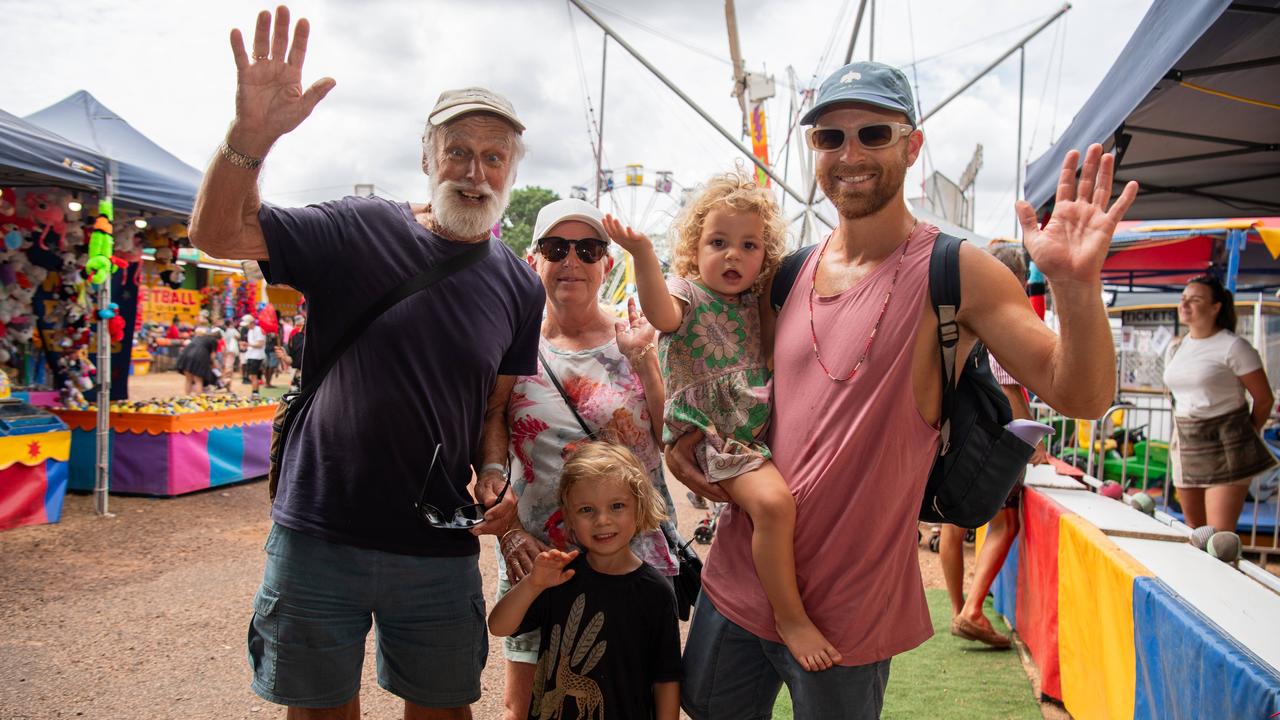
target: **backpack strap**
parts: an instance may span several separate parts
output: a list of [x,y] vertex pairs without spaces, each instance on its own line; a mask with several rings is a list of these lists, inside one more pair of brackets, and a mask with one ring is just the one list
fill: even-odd
[[773,279],[770,294],[770,303],[776,313],[780,311],[792,288],[804,263],[818,245],[812,244],[800,248],[786,256],[779,267]]
[[960,334],[956,319],[961,302],[959,252],[962,239],[940,232],[935,241],[931,254],[929,270],[929,287],[930,297],[938,320],[937,335],[941,359],[942,385],[942,399],[940,435],[943,441],[939,455],[945,455],[950,448],[950,430],[951,398],[955,388],[956,353]]

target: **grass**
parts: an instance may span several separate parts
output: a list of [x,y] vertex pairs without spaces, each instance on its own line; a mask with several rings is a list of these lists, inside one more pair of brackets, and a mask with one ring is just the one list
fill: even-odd
[[[926,590],[935,636],[921,646],[893,659],[882,717],[888,719],[897,718],[945,717],[956,720],[1028,719],[1039,720],[1042,716],[1032,688],[1015,651],[994,651],[978,643],[965,641],[950,635],[950,604],[944,589]],[[789,695],[784,687],[775,706],[773,717],[780,720],[790,720],[793,716]],[[997,631],[1008,632],[1002,620],[995,620]],[[987,601],[988,618],[997,617]]]

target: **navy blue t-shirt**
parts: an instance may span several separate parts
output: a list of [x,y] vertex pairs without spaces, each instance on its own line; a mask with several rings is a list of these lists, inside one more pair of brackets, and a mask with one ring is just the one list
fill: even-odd
[[[442,472],[433,473],[426,500],[445,512],[475,501],[467,491],[473,458],[477,459],[486,403],[497,376],[534,374],[545,291],[537,275],[501,242],[492,241],[488,257],[393,306],[371,325],[332,367],[294,424],[287,444],[272,518],[281,525],[330,541],[396,553],[435,556],[478,554],[478,539],[464,530],[437,530],[420,521],[413,506],[423,488],[434,448],[440,442]],[[259,217],[271,262],[261,264],[268,282],[293,286],[306,296],[309,311],[303,366],[315,369],[352,322],[393,287],[469,247],[439,238],[418,223],[408,205],[377,198],[349,197],[303,208],[261,207]]]

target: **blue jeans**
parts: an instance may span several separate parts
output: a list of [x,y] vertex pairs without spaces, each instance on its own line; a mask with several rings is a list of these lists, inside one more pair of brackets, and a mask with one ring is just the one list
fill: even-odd
[[467,706],[480,698],[480,675],[489,652],[484,601],[476,557],[422,557],[396,554],[332,543],[274,524],[266,542],[267,559],[264,580],[254,600],[254,613],[248,632],[248,655],[253,674],[252,690],[267,701],[303,708],[328,708],[342,705],[358,695],[367,634],[376,619],[377,677],[382,688],[415,704],[436,709]]
[[821,672],[805,672],[784,645],[759,638],[725,618],[702,593],[697,602],[683,657],[684,677],[681,688],[683,710],[694,720],[766,720],[772,717],[772,711],[783,682],[789,687],[795,720],[868,720],[879,718],[889,674],[890,659],[862,666],[836,666]]

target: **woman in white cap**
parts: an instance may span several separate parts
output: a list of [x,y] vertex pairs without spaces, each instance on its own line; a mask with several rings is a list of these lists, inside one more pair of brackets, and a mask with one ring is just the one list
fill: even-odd
[[[512,464],[512,486],[519,495],[517,522],[499,540],[499,597],[529,572],[536,554],[549,547],[568,548],[568,542],[557,499],[558,480],[566,457],[588,437],[582,423],[598,438],[628,447],[641,459],[673,518],[674,510],[663,475],[659,433],[664,397],[655,344],[655,330],[637,311],[633,300],[628,303],[628,322],[624,322],[598,301],[602,283],[613,263],[600,211],[586,202],[569,198],[546,205],[538,215],[528,260],[543,281],[546,293],[545,315],[541,330],[539,372],[518,378],[507,405]],[[505,717],[509,720],[528,717],[540,639],[536,632],[504,639],[506,663]],[[667,576],[679,573],[661,531],[638,535],[632,546],[637,555]]]

